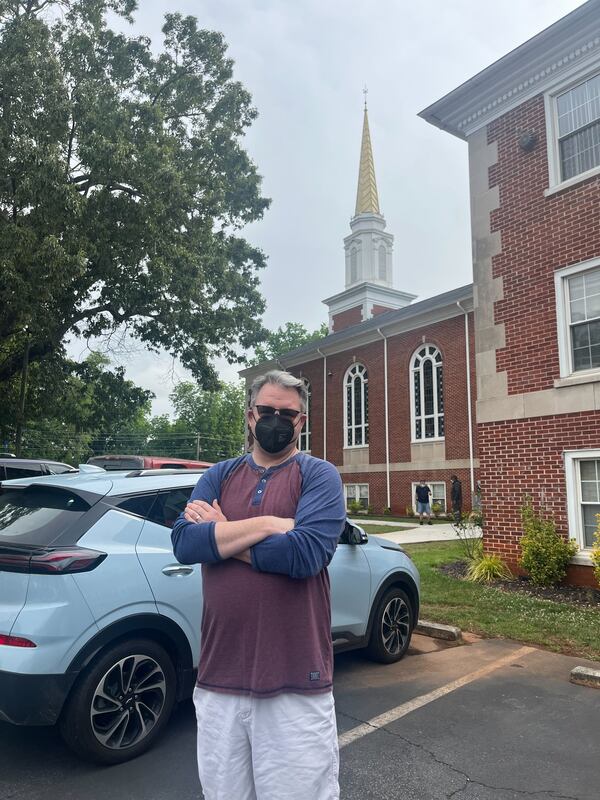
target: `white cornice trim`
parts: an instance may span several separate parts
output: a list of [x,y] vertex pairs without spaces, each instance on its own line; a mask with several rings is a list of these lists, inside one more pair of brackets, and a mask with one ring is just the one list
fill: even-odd
[[570,75],[591,69],[600,59],[600,0],[589,0],[577,9],[476,75],[454,90],[422,111],[419,115],[432,124],[461,138],[465,138],[498,117],[529,99],[547,90]]

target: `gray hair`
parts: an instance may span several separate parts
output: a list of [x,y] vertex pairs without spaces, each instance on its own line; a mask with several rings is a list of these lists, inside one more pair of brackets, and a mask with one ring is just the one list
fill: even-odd
[[308,394],[306,386],[303,380],[297,378],[288,372],[280,370],[271,370],[263,375],[257,376],[251,384],[250,393],[250,407],[254,406],[256,401],[257,396],[262,388],[267,384],[272,384],[287,389],[293,389],[297,391],[300,400],[301,410],[305,414],[307,407]]

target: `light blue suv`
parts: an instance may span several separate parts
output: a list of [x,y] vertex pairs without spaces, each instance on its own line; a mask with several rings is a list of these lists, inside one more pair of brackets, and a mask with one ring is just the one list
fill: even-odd
[[[58,722],[65,741],[80,756],[110,765],[138,756],[162,733],[175,702],[191,696],[200,648],[199,634],[202,606],[201,567],[178,564],[172,552],[169,529],[185,505],[201,473],[187,470],[152,470],[117,473],[83,465],[79,473],[2,482],[0,493],[0,720],[20,725],[51,725]],[[384,539],[368,536],[358,527],[348,523],[329,569],[332,595],[332,635],[336,651],[364,647],[372,658],[384,662],[398,661],[407,650],[419,610],[419,573],[402,548]]]

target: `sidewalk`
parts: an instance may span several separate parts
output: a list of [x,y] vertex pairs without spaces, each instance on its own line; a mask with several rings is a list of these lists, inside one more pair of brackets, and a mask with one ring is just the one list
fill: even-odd
[[[441,524],[430,525],[426,524],[403,523],[375,520],[370,524],[386,526],[390,528],[390,532],[376,534],[399,544],[405,544],[444,541],[458,541],[459,539],[450,522]],[[360,526],[365,523],[365,519],[354,518],[350,521]],[[474,528],[473,538],[481,537],[482,533],[481,528]]]

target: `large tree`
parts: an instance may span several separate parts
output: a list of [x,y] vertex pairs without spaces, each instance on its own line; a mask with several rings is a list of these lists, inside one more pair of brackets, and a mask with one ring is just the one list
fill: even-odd
[[249,93],[234,78],[222,34],[200,29],[195,18],[166,14],[162,49],[155,54],[147,38],[127,36],[109,29],[106,18],[109,11],[130,20],[137,3],[129,0],[0,0],[0,333],[0,384],[19,372],[25,351],[34,362],[60,351],[66,335],[106,336],[123,327],[153,350],[163,348],[179,358],[205,387],[217,385],[210,359],[218,354],[235,361],[237,347],[249,348],[260,339],[263,302],[258,290],[257,269],[264,265],[264,256],[237,233],[244,224],[260,218],[269,202],[260,195],[260,179],[240,140],[256,115]]
[[324,322],[317,330],[310,332],[302,323],[288,322],[273,331],[267,331],[265,337],[255,348],[255,356],[249,363],[257,364],[277,358],[310,342],[323,338],[328,335],[328,325]]

